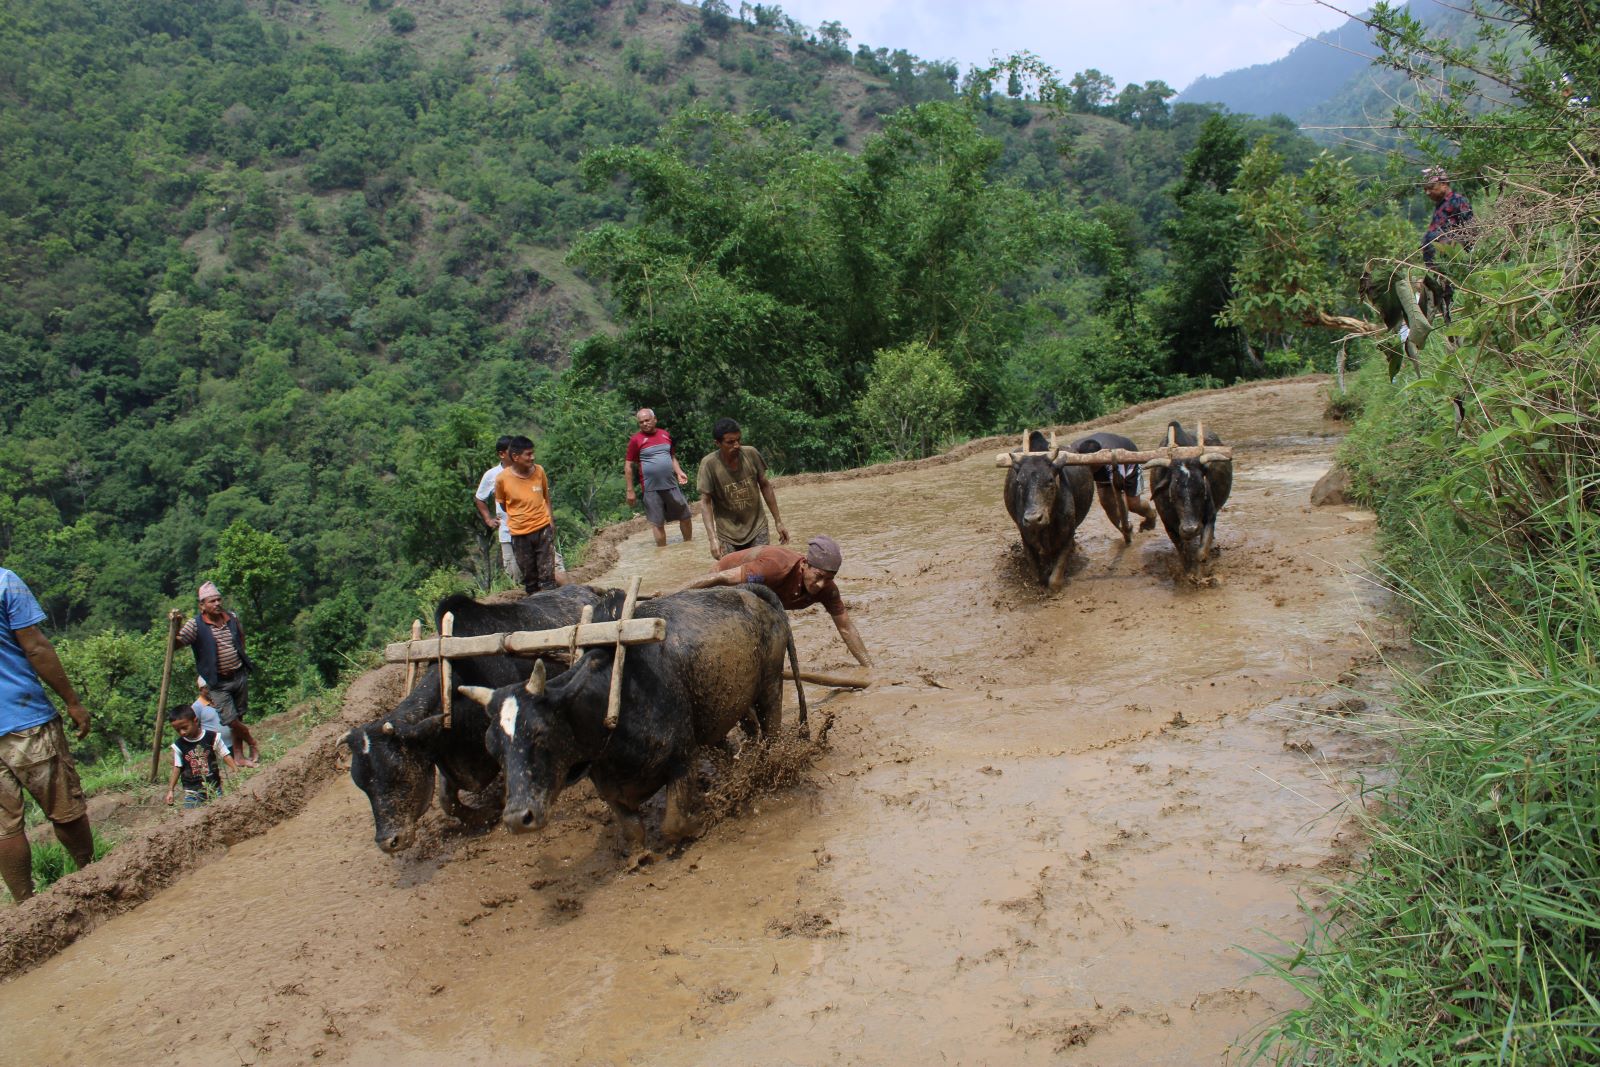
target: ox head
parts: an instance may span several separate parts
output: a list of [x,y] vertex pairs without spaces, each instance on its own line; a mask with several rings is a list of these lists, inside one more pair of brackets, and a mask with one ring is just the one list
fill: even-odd
[[526,683],[493,690],[478,686],[459,686],[458,692],[483,706],[489,714],[485,738],[486,749],[500,763],[505,777],[506,801],[501,821],[511,833],[543,830],[560,792],[571,782],[581,779],[587,770],[587,761],[580,756],[579,744],[565,712],[576,684],[595,673],[591,666],[596,654],[588,653],[554,685],[548,685],[543,661],[538,662]]
[[1032,431],[1028,436],[1026,453],[1012,453],[1006,480],[1005,497],[1013,518],[1021,530],[1043,530],[1053,522],[1058,497],[1064,491],[1055,460],[1060,452],[1053,437],[1048,439],[1040,431]]
[[433,793],[434,773],[431,743],[442,727],[442,716],[434,715],[415,723],[395,722],[393,717],[351,730],[339,745],[349,750],[351,779],[367,796],[372,806],[377,847],[390,854],[409,848],[414,841],[417,822],[427,809]]

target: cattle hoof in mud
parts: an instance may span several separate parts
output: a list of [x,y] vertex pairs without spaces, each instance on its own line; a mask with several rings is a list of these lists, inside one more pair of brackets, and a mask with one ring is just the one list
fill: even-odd
[[504,778],[498,778],[487,788],[479,792],[480,796],[498,797],[498,802],[485,806],[477,806],[467,803],[460,798],[463,790],[440,774],[437,781],[437,799],[442,812],[468,829],[476,831],[487,828],[500,819],[504,802]]

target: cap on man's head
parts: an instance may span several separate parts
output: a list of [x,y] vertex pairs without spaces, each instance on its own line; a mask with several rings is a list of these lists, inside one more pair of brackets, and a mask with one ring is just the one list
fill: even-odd
[[220,592],[217,586],[211,581],[206,581],[199,587],[198,594],[198,599],[201,603],[212,597],[216,597],[220,598]]
[[842,563],[842,554],[839,546],[835,540],[825,535],[818,535],[810,540],[806,557],[807,561],[812,567],[831,572],[838,572]]
[[1424,184],[1442,183],[1448,183],[1450,179],[1444,168],[1436,166],[1424,168],[1422,175],[1422,180]]

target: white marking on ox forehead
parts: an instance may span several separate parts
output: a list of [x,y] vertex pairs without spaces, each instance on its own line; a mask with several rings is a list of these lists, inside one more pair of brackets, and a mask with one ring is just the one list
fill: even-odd
[[508,696],[502,703],[499,714],[499,724],[508,739],[513,739],[517,712],[517,703],[514,696]]
[[370,735],[364,730],[361,731],[362,743],[362,754],[370,754],[371,744]]

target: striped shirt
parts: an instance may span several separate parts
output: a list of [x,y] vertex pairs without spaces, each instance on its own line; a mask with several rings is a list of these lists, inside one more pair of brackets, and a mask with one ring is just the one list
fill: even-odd
[[[213,635],[217,648],[217,671],[222,677],[231,676],[241,668],[242,664],[226,619],[220,623],[207,623]],[[180,630],[177,636],[177,645],[188,647],[197,639],[200,616],[188,620]]]

